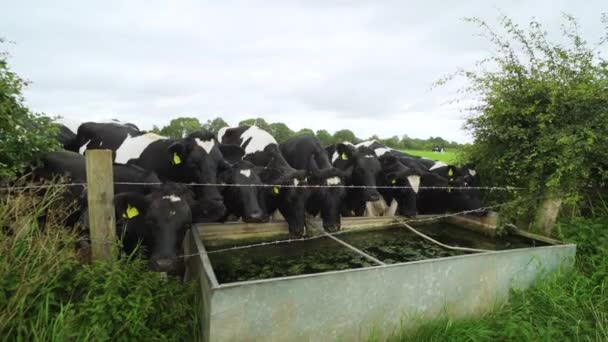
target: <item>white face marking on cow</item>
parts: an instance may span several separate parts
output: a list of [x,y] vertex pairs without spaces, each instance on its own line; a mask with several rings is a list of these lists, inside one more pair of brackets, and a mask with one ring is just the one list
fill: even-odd
[[412,188],[415,193],[418,193],[420,185],[420,176],[414,175],[407,177],[408,182]]
[[334,177],[327,178],[327,185],[337,185],[341,184],[341,180],[338,176]]
[[331,159],[331,163],[333,164],[339,157],[339,153],[336,151],[334,151],[334,152]]
[[220,143],[222,142],[223,136],[224,136],[226,132],[229,127],[223,127],[218,131],[218,135],[217,138]]
[[267,132],[263,130],[256,126],[252,126],[241,134],[241,147],[243,147],[243,144],[251,138],[250,142],[248,144],[245,148],[245,155],[254,154],[252,153],[263,151],[268,145],[273,144],[278,145],[277,141]]
[[448,166],[446,163],[439,161],[435,163],[429,170],[433,170],[438,168]]
[[474,177],[475,175],[476,177],[476,170],[470,169],[468,169],[469,174]]
[[79,148],[79,154],[84,154],[84,153],[86,150],[88,146],[88,144],[92,141],[89,139],[86,143]]
[[398,204],[397,200],[393,198],[393,200],[392,200],[389,208],[385,211],[385,215],[383,216],[395,216],[396,212],[397,212]]
[[251,170],[249,169],[245,169],[247,170],[240,170],[240,174],[241,174],[246,177],[249,178],[251,175]]
[[171,202],[180,202],[181,200],[181,198],[180,197],[173,194],[165,196],[162,197],[162,198]]
[[299,180],[294,178],[293,181],[294,186],[298,186],[300,182],[299,181]]
[[203,148],[208,155],[209,153],[210,155],[211,151],[215,145],[215,143],[213,139],[207,141],[203,141],[198,138],[195,138],[197,145]]
[[130,159],[134,159],[138,158],[145,149],[151,144],[156,141],[166,139],[168,138],[152,133],[147,133],[139,136],[132,137],[129,133],[126,138],[117,150],[116,155],[115,163],[123,164],[127,163]]

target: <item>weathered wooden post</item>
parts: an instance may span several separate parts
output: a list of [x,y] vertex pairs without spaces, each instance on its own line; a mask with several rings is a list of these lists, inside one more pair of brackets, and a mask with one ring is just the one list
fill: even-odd
[[86,167],[88,195],[88,210],[91,241],[91,252],[93,260],[110,260],[116,258],[115,212],[113,202],[114,193],[113,180],[113,174],[112,151],[108,150],[86,150]]
[[544,234],[549,236],[552,232],[558,217],[562,202],[562,199],[557,192],[553,191],[549,191],[543,198],[541,203],[538,208],[534,222],[534,228],[540,231]]

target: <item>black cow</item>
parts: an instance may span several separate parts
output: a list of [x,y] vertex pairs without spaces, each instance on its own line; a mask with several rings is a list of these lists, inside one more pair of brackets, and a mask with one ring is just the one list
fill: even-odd
[[153,270],[167,273],[173,275],[183,274],[183,260],[179,256],[182,250],[182,245],[185,234],[192,224],[192,214],[188,203],[193,200],[193,193],[183,185],[172,183],[165,183],[158,189],[147,195],[131,192],[118,194],[114,198],[115,211],[117,227],[117,234],[123,241],[123,250],[130,255],[140,243],[143,248],[144,256],[150,260],[150,266]]
[[[161,180],[185,183],[195,183],[216,184],[218,173],[231,167],[223,158],[217,142],[212,134],[208,132],[198,132],[184,139],[171,139],[154,134],[141,132],[127,125],[86,123],[79,127],[77,141],[88,142],[79,149],[82,154],[85,149],[100,148],[113,150],[115,162],[121,164],[135,164],[145,169],[154,171]],[[224,217],[225,211],[221,195],[216,186],[200,186],[195,189],[201,205],[209,203],[209,207],[201,207],[201,211],[196,211],[195,216],[197,221],[212,221]],[[206,213],[203,218],[198,213]]]
[[309,134],[304,134],[290,138],[280,146],[281,152],[290,165],[297,169],[308,170],[308,183],[312,185],[321,185],[329,187],[315,188],[311,191],[311,196],[307,205],[307,211],[314,216],[320,213],[323,223],[324,228],[329,231],[336,231],[340,229],[340,213],[342,205],[346,195],[346,189],[340,186],[345,184],[346,178],[344,172],[332,166],[320,140],[314,136]]
[[248,185],[243,187],[229,186],[222,187],[222,193],[227,210],[226,216],[231,215],[242,218],[245,223],[262,222],[267,220],[267,213],[263,210],[264,205],[260,203],[264,202],[264,188],[254,186],[263,184],[259,176],[260,168],[246,161],[236,161],[231,168],[222,172],[218,177],[220,183],[230,185],[239,184]]
[[362,216],[365,209],[365,203],[369,201],[376,201],[380,199],[380,195],[376,188],[377,180],[380,175],[381,169],[381,164],[371,148],[364,146],[356,147],[349,143],[340,143],[326,147],[326,151],[330,157],[333,166],[341,170],[345,171],[348,185],[366,186],[361,188],[348,189],[346,199],[344,203],[343,216],[351,215],[353,211],[355,215]]
[[288,223],[291,236],[301,236],[305,234],[305,228],[304,221],[307,201],[310,195],[309,189],[297,186],[308,184],[306,170],[297,170],[290,166],[283,156],[275,139],[267,132],[256,126],[242,126],[233,128],[225,127],[218,132],[218,140],[223,144],[240,146],[245,152],[243,160],[248,161],[261,168],[259,175],[263,184],[285,185],[286,187],[263,188],[261,192],[262,201],[260,204],[264,212],[271,214],[277,209]]

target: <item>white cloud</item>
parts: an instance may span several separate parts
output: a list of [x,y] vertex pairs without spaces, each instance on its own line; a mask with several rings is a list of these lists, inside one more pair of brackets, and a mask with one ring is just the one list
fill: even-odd
[[[319,1],[294,2],[264,1],[256,4],[234,1],[207,4],[197,1],[133,1],[73,2],[62,1],[14,2],[0,13],[0,35],[17,43],[8,47],[13,56],[11,64],[18,73],[33,81],[26,93],[27,103],[36,110],[82,120],[95,120],[113,117],[132,122],[144,128],[165,124],[172,118],[183,115],[196,116],[204,120],[220,115],[233,125],[244,118],[260,116],[270,121],[283,121],[294,129],[307,128],[335,130],[347,127],[363,138],[375,134],[386,136],[406,134],[413,137],[439,136],[458,141],[470,140],[462,130],[463,114],[458,110],[475,99],[459,97],[454,90],[458,84],[431,90],[434,81],[459,67],[469,67],[488,52],[488,43],[476,36],[476,28],[462,21],[464,16],[480,16],[491,21],[502,12],[525,24],[535,15],[552,32],[558,30],[561,10],[579,16],[584,34],[595,36],[600,34],[599,14],[604,4],[598,1],[581,6],[569,1],[505,2],[472,1],[466,4],[429,1],[416,3],[397,1],[379,3],[364,1],[333,4]],[[448,103],[452,99],[459,99],[459,104]]]

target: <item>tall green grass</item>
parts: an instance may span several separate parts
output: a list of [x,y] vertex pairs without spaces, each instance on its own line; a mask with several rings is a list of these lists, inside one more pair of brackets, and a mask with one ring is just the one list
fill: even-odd
[[444,317],[424,324],[414,331],[402,330],[390,338],[391,341],[608,341],[608,216],[592,218],[577,218],[559,225],[557,231],[560,238],[577,244],[577,257],[575,269],[556,273],[540,280],[531,288],[525,291],[512,291],[509,301],[492,312],[476,318],[453,320]]
[[[174,279],[165,279],[157,273],[148,272],[144,261],[123,259],[111,262],[82,263],[75,248],[78,237],[76,232],[61,227],[61,219],[67,214],[59,189],[53,189],[43,195],[20,191],[2,194],[0,198],[0,341],[38,341],[103,340],[158,341],[176,340],[183,341],[196,339],[199,332],[197,298],[194,284],[186,284]],[[43,223],[38,217],[45,212],[49,213]]]

